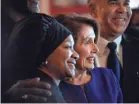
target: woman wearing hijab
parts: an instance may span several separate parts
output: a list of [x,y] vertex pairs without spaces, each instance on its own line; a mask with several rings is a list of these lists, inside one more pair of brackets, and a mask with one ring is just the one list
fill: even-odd
[[119,103],[123,102],[123,100],[121,90],[115,77],[113,73],[110,69],[100,68],[95,67],[95,60],[94,60],[96,55],[98,51],[96,44],[99,32],[99,29],[97,24],[95,20],[91,20],[83,17],[75,16],[69,17],[71,16],[62,15],[62,14],[55,17],[58,22],[59,22],[69,29],[72,33],[73,37],[75,41],[74,49],[79,55],[79,59],[77,60],[75,77],[71,78],[71,79],[66,81],[62,81],[60,84],[60,89],[66,102],[69,103]]
[[[5,70],[11,69],[10,70],[11,76],[7,76],[8,86],[9,86],[16,82],[16,81],[30,78],[39,77],[42,82],[48,82],[51,84],[51,88],[52,96],[48,98],[47,102],[50,103],[60,103],[64,102],[63,96],[61,94],[58,87],[60,80],[64,80],[66,78],[70,78],[74,76],[75,74],[75,69],[76,59],[78,59],[78,55],[74,50],[73,48],[74,42],[70,31],[69,31],[61,25],[53,18],[44,14],[35,14],[31,16],[24,19],[17,23],[12,32],[12,34],[9,40],[9,42],[5,55],[5,59],[2,65]],[[28,91],[21,90],[21,92],[15,99],[15,97],[11,95],[8,100],[11,100],[8,102],[19,102],[17,103],[26,102],[33,102],[33,95],[37,94],[36,93],[36,92],[31,93],[27,90]],[[46,96],[45,93],[44,93],[39,96]]]

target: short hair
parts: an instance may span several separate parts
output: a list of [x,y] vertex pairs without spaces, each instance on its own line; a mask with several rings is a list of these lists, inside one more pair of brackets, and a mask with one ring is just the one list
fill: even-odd
[[72,35],[75,41],[75,44],[78,37],[78,32],[81,30],[82,26],[81,24],[85,24],[91,26],[93,29],[95,33],[96,38],[95,39],[95,44],[97,42],[100,30],[99,26],[96,20],[87,18],[88,17],[76,16],[78,15],[73,16],[69,16],[62,14],[58,14],[60,15],[56,15],[55,18],[56,20],[67,28],[72,32]]

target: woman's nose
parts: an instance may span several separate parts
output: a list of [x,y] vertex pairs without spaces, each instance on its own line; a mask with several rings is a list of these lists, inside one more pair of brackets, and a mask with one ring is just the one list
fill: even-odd
[[99,50],[96,44],[93,44],[92,52],[94,53],[98,53],[99,51]]
[[73,53],[72,57],[76,60],[79,58],[79,54],[74,50],[73,49]]

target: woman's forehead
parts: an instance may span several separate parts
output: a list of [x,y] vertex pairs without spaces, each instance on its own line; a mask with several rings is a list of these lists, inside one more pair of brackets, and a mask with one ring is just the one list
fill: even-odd
[[91,37],[95,37],[95,35],[94,28],[92,26],[88,25],[82,25],[82,26],[79,32],[78,33],[78,37],[84,37],[82,38]]
[[64,42],[68,42],[69,43],[74,44],[74,41],[72,35],[69,35],[65,40]]

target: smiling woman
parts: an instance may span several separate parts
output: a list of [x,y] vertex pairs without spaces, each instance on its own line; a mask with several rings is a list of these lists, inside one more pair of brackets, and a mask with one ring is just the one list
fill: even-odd
[[[6,50],[3,65],[3,69],[5,70],[9,70],[11,74],[11,76],[5,78],[8,80],[9,88],[10,84],[14,84],[16,81],[30,78],[39,77],[41,81],[45,82],[45,81],[50,83],[52,87],[51,89],[52,95],[47,102],[50,103],[59,103],[64,102],[64,100],[58,87],[60,80],[64,80],[66,78],[70,78],[74,76],[75,74],[75,67],[76,61],[78,58],[78,54],[74,51],[73,47],[74,43],[73,38],[70,31],[69,31],[64,27],[60,24],[53,18],[44,14],[35,14],[31,16],[24,19],[16,24],[15,28],[13,30],[11,37],[10,37],[8,46]],[[21,92],[18,96],[12,96],[17,92],[11,89],[12,95],[11,97],[10,95],[11,102],[15,103],[16,102],[35,102],[32,100],[28,100],[32,97],[32,93],[29,92],[31,91],[26,92],[22,91]],[[45,98],[45,93],[44,93],[40,95]],[[38,92],[33,92],[33,94],[36,93]]]
[[58,22],[59,22],[69,29],[72,33],[75,43],[74,47],[76,52],[79,54],[79,58],[77,61],[75,73],[75,77],[68,79],[70,80],[62,81],[60,84],[60,89],[66,102],[69,103],[114,103],[121,102],[123,101],[122,96],[121,90],[115,77],[111,70],[103,68],[99,68],[95,67],[95,60],[97,52],[99,51],[96,45],[97,40],[99,35],[99,28],[96,21],[84,17],[76,16],[70,16],[62,15],[63,14],[55,16]]

